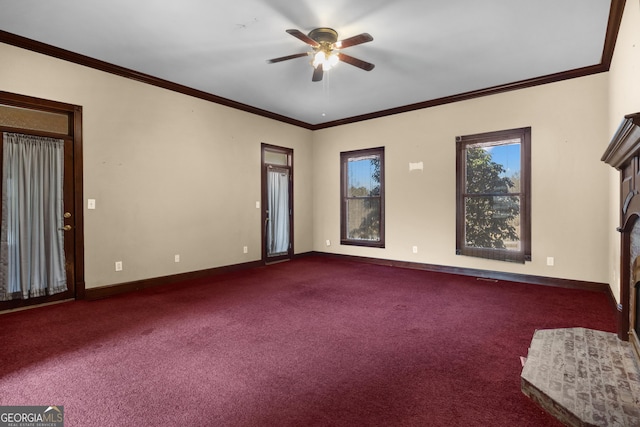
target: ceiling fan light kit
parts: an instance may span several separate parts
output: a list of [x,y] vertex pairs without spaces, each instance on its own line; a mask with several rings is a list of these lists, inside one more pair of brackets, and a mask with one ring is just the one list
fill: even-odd
[[315,68],[319,66],[323,67],[323,71],[327,71],[335,66],[339,62],[338,53],[325,51],[324,50],[320,50],[315,53],[314,58],[311,65]]
[[334,67],[341,61],[362,69],[366,71],[370,71],[374,68],[374,64],[344,54],[339,50],[345,48],[372,41],[373,37],[367,33],[363,33],[359,35],[338,41],[338,34],[336,30],[326,27],[321,27],[311,30],[307,35],[296,29],[290,29],[285,31],[313,48],[311,52],[295,54],[267,60],[268,63],[274,63],[305,56],[312,56],[311,64],[314,69],[312,81],[322,81],[323,73]]

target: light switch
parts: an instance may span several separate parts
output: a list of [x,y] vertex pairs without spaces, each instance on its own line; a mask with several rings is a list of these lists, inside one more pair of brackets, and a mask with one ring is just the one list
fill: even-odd
[[87,204],[87,208],[91,210],[96,209],[96,200],[94,199],[88,199]]

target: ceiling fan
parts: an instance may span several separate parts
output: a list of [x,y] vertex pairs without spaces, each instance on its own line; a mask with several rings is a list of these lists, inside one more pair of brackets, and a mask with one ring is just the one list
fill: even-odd
[[271,59],[266,61],[269,63],[275,63],[306,56],[313,56],[312,65],[314,69],[312,81],[321,81],[323,77],[323,73],[333,67],[340,61],[344,62],[367,71],[371,71],[375,66],[374,64],[364,61],[343,53],[339,50],[349,47],[372,41],[373,37],[369,33],[364,33],[339,41],[338,40],[338,33],[333,28],[321,27],[311,30],[307,35],[296,29],[288,29],[286,32],[306,43],[314,49],[310,52],[300,53]]

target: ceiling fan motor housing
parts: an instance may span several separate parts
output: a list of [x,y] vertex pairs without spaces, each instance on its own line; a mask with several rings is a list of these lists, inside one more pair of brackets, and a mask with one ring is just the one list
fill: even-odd
[[322,27],[311,30],[308,35],[312,39],[319,43],[324,44],[332,44],[336,42],[338,38],[338,33],[334,29],[326,27]]

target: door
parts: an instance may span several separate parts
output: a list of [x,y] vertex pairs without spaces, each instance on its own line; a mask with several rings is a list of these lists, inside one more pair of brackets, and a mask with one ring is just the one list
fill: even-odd
[[290,259],[293,254],[293,190],[293,181],[292,164],[293,150],[285,148],[262,144],[262,186],[263,190],[262,199],[263,212],[262,217],[263,228],[262,233],[263,245],[263,262],[268,263]]
[[[82,112],[81,107],[7,93],[0,93],[0,182],[4,182],[6,175],[3,171],[5,142],[4,133],[37,138],[50,138],[62,142],[62,153],[54,162],[62,171],[62,181],[55,186],[58,190],[50,189],[43,193],[49,195],[54,192],[60,192],[61,196],[51,216],[46,217],[41,226],[52,230],[55,241],[59,242],[60,253],[53,256],[48,255],[43,274],[55,277],[56,282],[66,283],[66,290],[61,286],[24,298],[13,295],[11,300],[0,301],[0,311],[13,308],[84,297],[84,285],[82,215],[82,199],[81,122]],[[58,260],[55,264],[62,266],[57,270],[50,267],[51,259]],[[8,242],[14,238],[6,231],[3,240]],[[48,181],[51,174],[42,172],[43,180]],[[15,197],[10,195],[5,184],[0,195],[7,190],[7,197]],[[6,206],[15,205],[15,200],[7,200]],[[23,221],[19,214],[14,214],[18,221]],[[25,212],[22,208],[14,212]],[[28,226],[25,230],[31,230],[32,226]],[[33,171],[28,174],[33,175]]]

